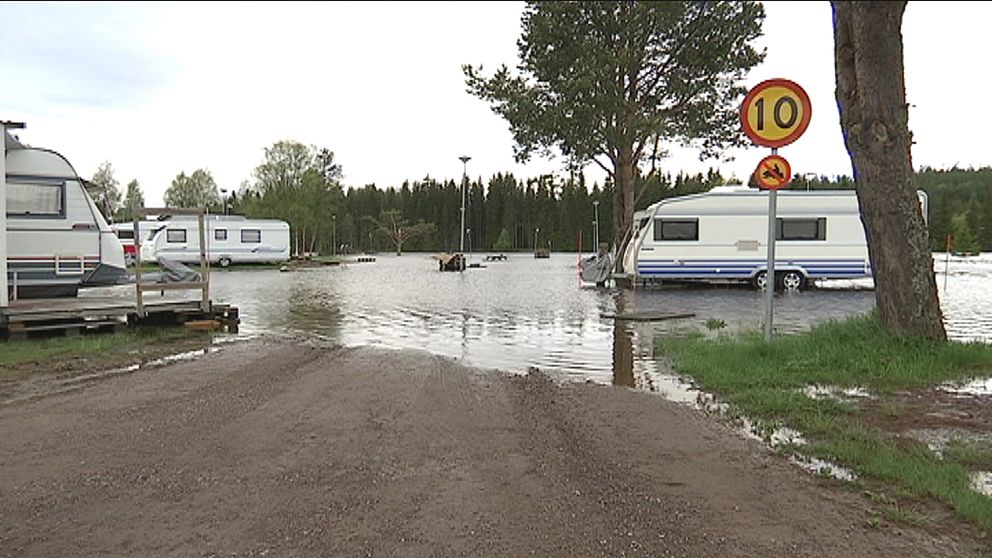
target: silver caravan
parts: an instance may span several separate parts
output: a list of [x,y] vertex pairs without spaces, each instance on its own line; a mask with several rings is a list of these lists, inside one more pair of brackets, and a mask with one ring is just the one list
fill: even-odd
[[[623,252],[618,278],[633,281],[656,282],[660,281],[747,282],[759,290],[766,286],[768,222],[768,193],[763,191],[740,186],[718,188],[704,193],[662,200],[635,215],[632,232]],[[800,290],[821,279],[872,278],[867,243],[855,191],[780,191],[777,199],[775,266],[777,288]],[[918,191],[924,218],[926,217],[926,194]]]
[[[242,216],[207,215],[206,220],[206,255],[210,262],[226,267],[233,263],[275,263],[290,260],[290,229],[288,223],[278,220],[248,219]],[[198,217],[176,216],[160,223],[147,240],[141,239],[141,260],[153,261],[159,257],[185,263],[200,263],[200,247]]]
[[5,133],[4,146],[6,153],[6,184],[8,263],[8,283],[17,298],[75,296],[81,287],[113,285],[124,281],[126,276],[123,247],[83,186],[83,182],[66,159],[55,151],[27,146]]

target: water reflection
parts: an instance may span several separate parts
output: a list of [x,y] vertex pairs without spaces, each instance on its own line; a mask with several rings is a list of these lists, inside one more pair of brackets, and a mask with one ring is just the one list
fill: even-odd
[[[547,260],[520,253],[503,262],[485,262],[486,267],[458,273],[438,273],[435,262],[424,255],[380,256],[376,262],[281,273],[275,270],[253,271],[223,271],[213,274],[212,299],[240,306],[243,334],[300,333],[316,335],[338,344],[425,350],[463,360],[470,365],[522,373],[533,365],[565,379],[620,385],[653,391],[679,390],[679,380],[667,373],[654,353],[656,336],[689,330],[709,333],[704,324],[711,318],[725,322],[724,333],[761,329],[765,301],[761,293],[735,288],[642,290],[610,290],[580,287],[574,254],[555,254]],[[950,261],[947,290],[941,289],[941,301],[951,338],[992,340],[992,257],[985,260]],[[818,290],[776,297],[775,325],[778,332],[802,331],[817,323],[869,311],[874,305],[874,292],[851,282],[836,282]],[[657,322],[628,322],[602,318],[601,314],[634,311],[695,314],[694,318]]]

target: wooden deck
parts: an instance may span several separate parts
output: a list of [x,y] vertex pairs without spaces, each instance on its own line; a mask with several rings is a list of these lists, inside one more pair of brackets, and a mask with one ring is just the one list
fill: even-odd
[[133,296],[84,296],[71,298],[25,299],[14,301],[6,308],[0,308],[0,337],[7,338],[25,337],[30,332],[55,332],[70,335],[92,331],[115,331],[126,326],[150,323],[166,325],[180,325],[190,321],[213,320],[230,331],[236,332],[239,321],[238,309],[229,305],[208,303],[206,311],[201,306],[201,300],[181,298],[145,299],[143,303],[143,312],[139,314],[137,304]]

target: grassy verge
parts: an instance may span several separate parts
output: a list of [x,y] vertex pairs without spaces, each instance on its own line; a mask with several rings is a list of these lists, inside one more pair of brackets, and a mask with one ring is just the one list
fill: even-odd
[[60,337],[0,342],[0,382],[15,380],[37,373],[80,373],[116,367],[140,362],[179,352],[201,348],[209,344],[211,338],[209,333],[182,328],[142,328],[135,331],[113,334],[89,334],[76,337]]
[[898,391],[926,389],[948,381],[960,381],[992,374],[992,346],[978,344],[945,343],[895,337],[884,332],[873,315],[822,325],[807,333],[780,337],[767,345],[759,333],[708,341],[700,336],[659,339],[658,350],[672,358],[676,370],[695,379],[703,389],[716,393],[740,412],[762,421],[769,421],[802,430],[810,441],[795,450],[851,468],[863,477],[884,482],[903,495],[918,498],[935,498],[987,531],[992,529],[992,500],[970,489],[969,467],[988,461],[988,448],[961,448],[947,452],[942,460],[922,444],[895,437],[871,425],[855,403],[826,398],[811,398],[800,390],[809,385],[826,385],[844,388],[862,387],[883,398]]

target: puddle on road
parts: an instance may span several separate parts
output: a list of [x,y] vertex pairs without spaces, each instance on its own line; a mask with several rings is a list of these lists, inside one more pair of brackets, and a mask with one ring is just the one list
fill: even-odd
[[987,496],[992,497],[992,472],[981,471],[981,472],[972,473],[971,478],[971,485],[972,489],[981,494]]
[[837,386],[825,385],[813,385],[804,387],[801,391],[805,396],[815,399],[833,399],[839,401],[849,401],[857,399],[869,399],[873,397],[869,391],[862,387],[858,387],[842,388]]
[[980,378],[961,384],[945,384],[939,387],[943,391],[954,395],[965,396],[992,396],[992,377],[988,378]]

